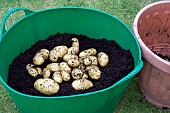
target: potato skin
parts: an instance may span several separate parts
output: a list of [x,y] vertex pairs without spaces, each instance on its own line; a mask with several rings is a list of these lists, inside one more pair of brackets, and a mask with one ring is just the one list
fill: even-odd
[[38,71],[34,68],[29,68],[28,70],[28,74],[32,76],[33,77],[39,76],[37,75],[39,74]]
[[53,82],[55,81],[49,78],[42,78],[44,79],[41,78],[39,79],[37,79],[34,84],[34,87],[35,89],[43,94],[48,95],[52,95],[58,92],[60,88],[61,87],[57,84],[59,83]]
[[93,87],[93,84],[90,80],[86,79],[76,79],[78,80],[74,80],[72,83],[72,87],[76,90],[85,90],[91,88],[89,87]]
[[92,48],[85,50],[81,52],[80,51],[79,57],[82,57],[93,56],[97,54],[97,50],[95,48]]
[[51,63],[49,64],[45,67],[50,69],[50,71],[55,72],[56,71],[60,71],[60,68],[59,63]]
[[98,58],[99,65],[102,67],[104,67],[108,64],[109,60],[109,56],[105,53],[103,52],[99,52],[97,56]]
[[61,72],[54,72],[52,77],[54,81],[58,83],[62,83],[63,81],[61,74]]
[[71,76],[72,74],[73,79],[78,79],[82,78],[83,74],[84,73],[80,70],[82,69],[76,68],[75,67],[72,71]]

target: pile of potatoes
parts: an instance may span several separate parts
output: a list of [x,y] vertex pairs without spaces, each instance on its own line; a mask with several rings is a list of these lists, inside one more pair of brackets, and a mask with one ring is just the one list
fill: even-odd
[[[109,61],[109,57],[106,53],[102,52],[97,53],[97,50],[94,48],[90,48],[86,50],[79,52],[79,41],[76,37],[71,39],[72,43],[72,46],[68,48],[68,47],[63,45],[54,47],[52,50],[42,49],[38,51],[35,55],[33,59],[33,64],[28,64],[26,65],[26,69],[31,76],[34,77],[39,76],[37,75],[42,75],[42,78],[36,80],[34,84],[34,88],[43,94],[47,95],[51,95],[56,93],[59,91],[61,83],[69,81],[71,78],[76,79],[72,82],[71,86],[76,90],[85,90],[91,88],[89,87],[93,87],[93,83],[88,79],[89,77],[92,79],[97,80],[101,78],[101,72],[98,66],[99,64],[101,67],[105,67],[108,63]],[[41,66],[46,60],[50,60],[50,63],[43,69],[40,68],[40,64]],[[62,59],[62,61],[58,62],[58,59]]]

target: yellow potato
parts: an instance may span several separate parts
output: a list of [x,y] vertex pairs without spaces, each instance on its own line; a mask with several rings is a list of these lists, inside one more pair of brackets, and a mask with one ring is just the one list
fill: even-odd
[[44,68],[42,74],[44,78],[49,78],[51,73],[50,69],[48,68]]
[[29,76],[30,75],[34,77],[38,76],[38,72],[35,68],[32,68],[28,69]]
[[71,67],[78,67],[80,64],[79,60],[71,59],[68,61],[68,65]]
[[85,79],[76,79],[78,80],[74,80],[72,83],[72,87],[76,90],[85,90],[90,88],[93,87],[93,83],[89,80]]
[[67,73],[71,73],[71,69],[67,63],[66,62],[62,62],[58,65],[60,66],[60,71],[66,71]]
[[63,81],[69,81],[71,77],[70,78],[70,74],[64,71],[61,71],[61,74]]
[[41,78],[37,80],[36,80],[34,84],[34,88],[43,94],[48,95],[52,95],[58,92],[60,88],[61,87],[57,84],[59,83],[53,82],[55,81],[49,78],[42,78],[44,79]]
[[71,73],[71,74],[73,78],[74,79],[78,79],[82,78],[83,74],[84,73],[80,70],[82,69],[77,68],[74,68]]
[[88,75],[93,79],[97,80],[101,78],[101,71],[99,69],[95,68],[92,68],[88,70]]
[[36,54],[33,59],[33,63],[36,65],[41,65],[45,62],[44,57],[40,54]]
[[61,72],[54,72],[52,77],[54,81],[58,83],[62,83],[63,81],[61,74]]
[[93,48],[92,48],[85,50],[81,52],[80,51],[79,57],[82,57],[93,56],[97,54],[97,50]]
[[109,61],[109,57],[106,53],[102,52],[100,52],[99,54],[98,52],[98,56],[97,54],[99,64],[101,67],[105,67],[108,63]]
[[46,66],[46,67],[50,69],[50,71],[55,72],[56,71],[60,71],[60,68],[59,63],[51,63]]
[[57,61],[59,57],[57,53],[55,52],[57,51],[51,50],[49,54],[49,58],[51,62],[57,62]]
[[58,57],[62,58],[65,54],[67,54],[68,49],[67,46],[61,45],[62,46],[57,46],[53,48],[53,52],[54,50],[55,52],[58,56]]

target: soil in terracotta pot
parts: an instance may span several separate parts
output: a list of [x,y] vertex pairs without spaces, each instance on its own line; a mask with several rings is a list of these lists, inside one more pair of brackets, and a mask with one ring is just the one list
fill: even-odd
[[[48,38],[45,40],[41,40],[39,41],[24,52],[17,56],[9,67],[8,80],[7,84],[14,89],[20,92],[25,94],[41,96],[46,96],[34,89],[34,81],[41,77],[39,74],[37,77],[33,77],[29,75],[25,67],[28,63],[32,63],[32,60],[37,51],[44,48],[50,50],[59,45],[64,45],[68,47],[71,47],[71,38],[75,37],[79,39],[80,45],[80,51],[90,48],[95,48],[98,52],[102,51],[108,54],[110,59],[109,64],[105,67],[99,67],[102,73],[102,77],[98,80],[90,80],[93,82],[94,86],[87,90],[82,90],[78,91],[74,90],[71,86],[73,80],[72,78],[69,82],[65,82],[61,84],[60,85],[60,89],[58,93],[50,96],[57,96],[81,94],[84,93],[91,92],[106,88],[112,85],[119,80],[124,77],[130,72],[134,69],[134,60],[131,54],[130,50],[125,50],[120,47],[113,39],[109,41],[103,38],[104,39],[93,39],[83,35],[70,34],[66,33],[62,34],[58,33],[56,35],[52,35]],[[47,62],[41,66],[41,68],[45,68],[46,63],[50,62],[48,60]]]

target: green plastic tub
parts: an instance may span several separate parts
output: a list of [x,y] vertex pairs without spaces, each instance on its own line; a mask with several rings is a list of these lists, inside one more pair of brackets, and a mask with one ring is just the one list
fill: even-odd
[[[131,30],[122,21],[115,17],[111,15],[104,12],[93,9],[73,7],[65,7],[61,8],[48,9],[39,11],[33,11],[23,8],[16,8],[9,11],[4,17],[1,24],[0,45],[0,80],[3,84],[15,103],[21,113],[112,113],[115,109],[129,83],[134,75],[140,71],[143,65],[141,58],[141,51],[136,39]],[[47,38],[50,35],[58,33],[56,32],[64,33],[68,33],[83,34],[93,38],[96,37],[101,38],[105,37],[109,40],[115,40],[119,45],[125,49],[130,49],[134,58],[135,63],[134,70],[122,79],[110,87],[99,91],[76,95],[55,97],[49,97],[33,96],[21,93],[16,91],[9,86],[7,84],[8,67],[16,56],[17,56],[22,52],[29,48],[38,40]],[[15,12],[20,10],[25,12],[25,16],[19,20],[6,31],[5,26],[6,21],[11,14]]]

